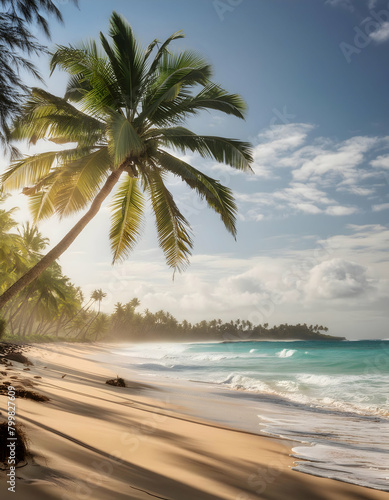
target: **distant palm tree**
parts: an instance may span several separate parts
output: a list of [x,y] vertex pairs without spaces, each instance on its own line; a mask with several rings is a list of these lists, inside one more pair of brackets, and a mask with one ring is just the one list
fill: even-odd
[[39,231],[37,227],[32,225],[27,221],[18,231],[23,241],[26,252],[29,256],[40,256],[39,252],[43,251],[49,243],[49,238],[43,236]]
[[83,332],[83,337],[81,338],[86,339],[88,333],[92,324],[93,324],[100,314],[101,301],[108,295],[101,290],[103,289],[97,289],[92,292],[91,297],[91,298],[94,302],[98,302],[98,311],[96,315],[92,317],[92,318],[86,326]]
[[230,94],[210,81],[211,67],[202,58],[190,51],[174,53],[167,49],[173,41],[184,36],[180,31],[161,44],[152,60],[150,56],[159,43],[155,40],[143,50],[127,22],[114,12],[110,22],[110,42],[100,33],[102,52],[94,42],[85,43],[78,48],[60,46],[52,57],[51,68],[61,67],[71,75],[64,100],[40,89],[34,89],[15,128],[13,138],[34,142],[45,137],[58,144],[77,143],[75,148],[29,156],[12,164],[2,178],[4,189],[21,189],[29,196],[34,222],[58,213],[62,218],[90,206],[88,211],[60,242],[33,268],[21,278],[0,297],[0,308],[64,252],[98,212],[102,204],[120,180],[120,184],[111,202],[111,222],[110,239],[114,262],[125,258],[138,240],[142,229],[145,206],[144,191],[150,200],[155,215],[159,241],[169,266],[180,271],[187,265],[193,244],[190,225],[178,208],[164,182],[169,173],[177,176],[206,200],[209,206],[219,214],[226,228],[235,236],[236,207],[231,190],[170,153],[167,148],[171,147],[179,151],[191,151],[248,172],[252,160],[251,147],[248,143],[222,137],[198,135],[181,126],[184,119],[204,109],[215,110],[241,118],[246,106],[238,95]]
[[134,312],[136,308],[140,306],[140,300],[136,297],[134,297],[128,304],[133,310]]
[[106,314],[102,314],[93,322],[92,334],[94,334],[94,341],[97,341],[98,337],[103,335],[107,333],[109,328],[109,316]]
[[98,302],[98,314],[100,313],[101,301],[108,295],[101,290],[103,289],[97,289],[92,292],[91,298],[96,302]]

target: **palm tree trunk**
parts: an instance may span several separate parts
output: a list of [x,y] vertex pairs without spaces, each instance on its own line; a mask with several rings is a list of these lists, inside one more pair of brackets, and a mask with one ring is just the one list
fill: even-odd
[[75,225],[59,243],[50,251],[33,267],[0,296],[0,310],[13,297],[33,281],[68,248],[91,220],[96,216],[103,202],[108,196],[118,181],[123,170],[120,168],[110,174],[101,190],[96,196],[92,203],[90,208],[87,212]]
[[35,320],[35,313],[39,305],[40,298],[38,298],[36,303],[33,307],[31,311],[30,315],[26,322],[24,326],[23,333],[22,337],[25,338],[26,336],[31,334],[32,330]]
[[87,324],[83,333],[82,340],[83,341],[87,340],[86,339],[87,334],[90,328],[94,321],[97,317],[99,314],[98,312],[97,315],[92,317],[92,318],[88,324]]
[[66,325],[68,323],[64,323],[64,318],[66,322],[66,318],[65,311],[63,311],[60,318],[58,319],[55,331],[55,336],[58,340],[59,334],[59,332],[61,327]]
[[90,300],[82,307],[78,310],[78,312],[65,322],[63,326],[64,327],[73,320],[84,310],[87,312],[93,303],[92,299],[88,299]]

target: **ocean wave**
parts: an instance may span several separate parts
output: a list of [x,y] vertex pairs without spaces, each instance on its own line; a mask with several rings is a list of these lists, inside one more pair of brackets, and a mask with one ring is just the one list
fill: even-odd
[[297,352],[297,350],[291,349],[283,349],[283,350],[276,353],[276,356],[280,358],[284,358],[291,357]]
[[239,359],[243,356],[239,355],[235,355],[217,354],[197,354],[199,355],[194,355],[190,356],[191,361],[219,361],[229,359],[233,360],[234,359]]
[[201,370],[203,367],[196,365],[175,364],[159,363],[143,363],[135,365],[138,368],[156,371],[176,371],[197,370]]
[[229,386],[234,389],[249,391],[266,392],[272,392],[269,387],[266,383],[256,379],[241,374],[231,373],[227,378],[220,383],[220,384]]
[[[365,401],[347,401],[336,399],[336,394],[332,397],[321,393],[321,397],[301,392],[301,383],[297,380],[282,380],[272,383],[268,383],[250,376],[233,372],[220,382],[221,385],[226,385],[231,389],[275,396],[282,399],[286,402],[294,403],[306,406],[312,409],[325,409],[343,413],[371,416],[375,416],[385,418],[389,418],[389,410],[387,405],[384,406]],[[316,381],[317,385],[323,387],[327,386],[329,390],[333,393],[332,387],[328,384],[333,381],[333,377],[322,376],[306,375],[307,379],[311,378]]]

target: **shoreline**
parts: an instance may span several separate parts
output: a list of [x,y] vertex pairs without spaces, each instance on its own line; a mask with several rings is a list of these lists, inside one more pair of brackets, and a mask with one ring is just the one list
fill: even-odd
[[[175,385],[159,381],[127,380],[128,387],[122,388],[106,385],[105,381],[116,376],[115,369],[88,357],[105,352],[106,346],[62,343],[30,346],[26,355],[35,364],[26,372],[20,363],[14,362],[9,372],[19,379],[13,379],[15,385],[29,379],[35,390],[51,399],[46,403],[17,399],[17,420],[23,423],[31,442],[32,458],[27,466],[17,470],[16,493],[10,498],[35,500],[56,499],[84,499],[165,498],[169,500],[194,500],[223,499],[240,500],[302,498],[317,500],[344,499],[389,500],[389,493],[340,481],[305,474],[292,470],[295,460],[291,455],[294,441],[275,438],[215,423],[195,415],[189,415],[184,401],[178,402],[169,397]],[[3,395],[0,400],[0,411],[4,417],[6,400]],[[5,472],[1,472],[1,491],[5,491]],[[201,401],[201,390],[195,396]]]

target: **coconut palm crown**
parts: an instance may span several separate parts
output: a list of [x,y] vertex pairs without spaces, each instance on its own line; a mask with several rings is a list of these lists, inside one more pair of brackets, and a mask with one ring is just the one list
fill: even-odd
[[57,246],[58,250],[50,256],[60,255],[97,213],[102,203],[115,188],[110,202],[111,226],[109,235],[114,262],[126,258],[141,235],[146,203],[150,201],[155,217],[159,241],[169,266],[180,271],[187,266],[193,243],[190,225],[179,209],[166,186],[167,175],[172,173],[197,192],[220,217],[229,232],[236,236],[236,206],[231,190],[171,153],[172,150],[181,153],[190,151],[247,172],[252,161],[251,144],[233,139],[196,134],[183,126],[185,120],[203,110],[214,110],[244,119],[245,103],[239,95],[229,93],[211,80],[211,66],[193,51],[172,52],[171,43],[184,36],[182,32],[175,33],[162,44],[155,40],[146,48],[142,48],[127,21],[115,12],[111,15],[108,39],[100,32],[100,45],[91,41],[78,46],[58,46],[51,58],[51,71],[60,68],[70,75],[64,99],[34,87],[15,125],[12,138],[34,144],[41,139],[48,139],[57,144],[68,144],[67,149],[28,156],[14,162],[2,177],[3,189],[21,189],[28,196],[34,223],[56,214],[62,218],[89,207],[85,215]]

